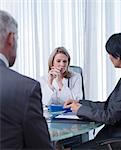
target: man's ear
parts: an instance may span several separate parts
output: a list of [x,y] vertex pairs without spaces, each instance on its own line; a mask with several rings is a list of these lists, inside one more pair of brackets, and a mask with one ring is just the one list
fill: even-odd
[[9,45],[10,47],[13,46],[14,42],[14,33],[10,32],[8,35],[7,40],[8,47]]

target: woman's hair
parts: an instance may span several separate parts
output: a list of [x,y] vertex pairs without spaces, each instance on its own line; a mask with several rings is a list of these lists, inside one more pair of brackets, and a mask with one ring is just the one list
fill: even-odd
[[[54,50],[50,55],[48,62],[48,71],[50,71],[52,66],[53,66],[53,62],[56,55],[61,53],[62,54],[66,55],[68,58],[68,65],[69,67],[70,63],[70,59],[71,59],[69,54],[67,50],[63,47],[58,47],[54,49]],[[70,78],[71,77],[71,73],[72,72],[68,71],[68,67],[67,66],[67,69],[63,75],[65,78]]]
[[106,51],[114,57],[117,58],[118,56],[121,60],[121,33],[116,33],[118,34],[112,34],[114,35],[110,36],[106,43],[105,48],[106,46]]

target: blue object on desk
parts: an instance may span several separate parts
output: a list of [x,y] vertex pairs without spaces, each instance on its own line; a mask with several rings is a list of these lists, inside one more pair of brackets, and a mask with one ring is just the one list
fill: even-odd
[[52,112],[64,111],[64,113],[69,112],[71,112],[71,109],[69,108],[63,108],[63,105],[60,105],[52,104],[48,106],[48,109],[51,113]]

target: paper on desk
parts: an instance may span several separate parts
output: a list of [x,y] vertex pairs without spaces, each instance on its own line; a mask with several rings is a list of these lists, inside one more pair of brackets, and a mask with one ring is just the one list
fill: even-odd
[[57,116],[54,118],[63,119],[80,119],[77,115],[71,112],[67,112],[69,113],[64,113]]

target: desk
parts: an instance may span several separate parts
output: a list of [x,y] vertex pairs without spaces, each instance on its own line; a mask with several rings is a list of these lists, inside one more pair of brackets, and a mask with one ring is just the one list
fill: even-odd
[[[51,141],[56,142],[60,140],[62,140],[76,136],[81,135],[83,135],[94,129],[95,129],[103,124],[93,122],[81,121],[70,121],[72,122],[67,121],[63,122],[65,121],[46,121],[48,122],[48,126],[51,138]],[[85,139],[83,140],[82,138],[82,142],[86,141],[85,140]]]

